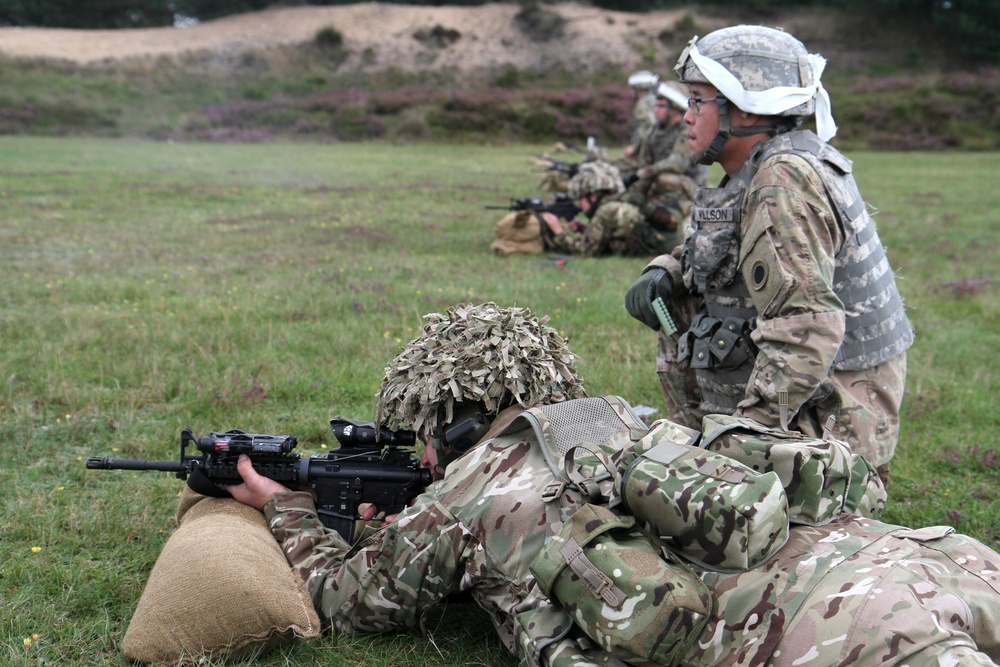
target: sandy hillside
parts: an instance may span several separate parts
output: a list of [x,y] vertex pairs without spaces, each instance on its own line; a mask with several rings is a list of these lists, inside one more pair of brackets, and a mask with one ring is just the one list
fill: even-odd
[[125,60],[195,55],[201,57],[232,56],[250,48],[282,48],[310,42],[321,28],[332,26],[343,35],[347,59],[341,66],[360,70],[393,67],[409,70],[454,68],[459,70],[511,65],[520,68],[542,68],[562,63],[572,71],[584,71],[610,62],[624,67],[643,66],[642,54],[652,54],[659,63],[671,53],[676,53],[689,36],[680,34],[666,45],[659,35],[671,32],[684,10],[655,12],[640,15],[602,10],[572,3],[550,6],[567,20],[562,40],[534,41],[517,26],[514,19],[520,8],[515,4],[492,4],[480,7],[416,7],[372,2],[345,6],[279,8],[215,20],[190,27],[104,31],[22,28],[0,28],[0,54],[10,57],[56,59],[84,65],[107,64]]

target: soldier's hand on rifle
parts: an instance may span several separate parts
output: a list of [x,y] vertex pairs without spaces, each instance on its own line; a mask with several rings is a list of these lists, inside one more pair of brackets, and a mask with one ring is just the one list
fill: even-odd
[[660,323],[652,304],[657,297],[661,298],[666,302],[670,299],[672,288],[672,282],[667,270],[657,267],[649,267],[641,274],[639,278],[628,290],[625,297],[625,307],[631,316],[655,330],[660,329]]
[[233,498],[240,502],[261,510],[277,493],[290,491],[289,489],[277,482],[259,474],[254,470],[250,458],[245,454],[241,454],[237,465],[237,469],[244,482],[227,488]]
[[[360,516],[361,520],[365,522],[370,522],[375,520],[382,511],[379,507],[373,504],[369,504],[361,511]],[[390,515],[383,516],[380,520],[383,525],[387,525],[395,521],[399,516],[398,512]]]
[[546,224],[553,234],[557,235],[563,232],[563,226],[561,221],[555,214],[548,212],[542,212],[540,216],[545,224]]

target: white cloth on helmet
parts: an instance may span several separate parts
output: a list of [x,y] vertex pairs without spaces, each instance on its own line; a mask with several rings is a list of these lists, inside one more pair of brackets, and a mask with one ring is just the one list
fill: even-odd
[[672,102],[679,109],[688,110],[688,99],[683,93],[664,82],[665,83],[660,83],[657,89],[657,96],[662,97]]
[[764,91],[747,91],[734,75],[720,63],[699,53],[696,45],[690,45],[689,56],[707,80],[738,108],[749,113],[765,115],[776,115],[816,98],[816,110],[815,114],[818,136],[826,142],[836,135],[837,127],[833,119],[830,99],[828,93],[822,85],[820,77],[826,65],[826,59],[816,54],[808,54],[808,60],[813,76],[813,83],[805,87],[778,86]]

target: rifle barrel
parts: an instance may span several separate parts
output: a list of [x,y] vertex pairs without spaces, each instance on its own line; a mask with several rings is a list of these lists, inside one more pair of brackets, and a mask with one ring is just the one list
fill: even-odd
[[170,472],[182,472],[186,470],[185,466],[179,461],[157,461],[122,459],[99,457],[88,457],[86,461],[86,469],[113,470],[119,469],[126,470],[146,470]]

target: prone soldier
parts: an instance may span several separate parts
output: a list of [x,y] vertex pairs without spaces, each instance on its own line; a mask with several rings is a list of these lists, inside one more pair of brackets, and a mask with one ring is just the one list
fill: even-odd
[[581,164],[579,171],[569,182],[569,197],[577,203],[588,221],[574,220],[567,224],[552,215],[542,214],[543,221],[551,233],[549,242],[554,250],[565,254],[585,256],[654,256],[675,246],[678,238],[676,229],[660,228],[648,221],[638,207],[622,198],[625,187],[617,167],[605,161],[596,160]]
[[[630,664],[643,665],[995,665],[1000,656],[1000,554],[944,526],[914,530],[835,510],[817,525],[770,522],[761,527],[767,546],[764,560],[731,571],[679,558],[647,530],[640,532],[620,501],[640,450],[669,463],[671,451],[693,453],[696,467],[660,468],[681,476],[681,488],[724,500],[723,484],[740,485],[749,473],[734,460],[708,459],[698,442],[716,438],[662,419],[647,429],[620,398],[587,399],[573,353],[556,331],[524,309],[472,304],[429,316],[424,329],[387,368],[378,396],[375,422],[419,432],[427,442],[426,459],[440,479],[389,524],[353,547],[321,524],[310,494],[290,491],[254,473],[248,459],[239,465],[246,483],[232,488],[233,497],[262,510],[293,569],[303,577],[317,609],[335,631],[354,635],[417,628],[426,610],[453,593],[466,592],[489,614],[504,645],[525,664],[553,667]],[[692,515],[705,532],[688,544],[752,555],[724,515],[702,503]],[[480,441],[449,448],[440,434],[472,413],[492,422]],[[761,495],[749,507],[780,518],[787,504],[761,503]],[[668,515],[682,514],[684,499],[664,506]],[[781,444],[795,447],[802,438],[788,437]],[[789,493],[802,479],[784,485]]]

